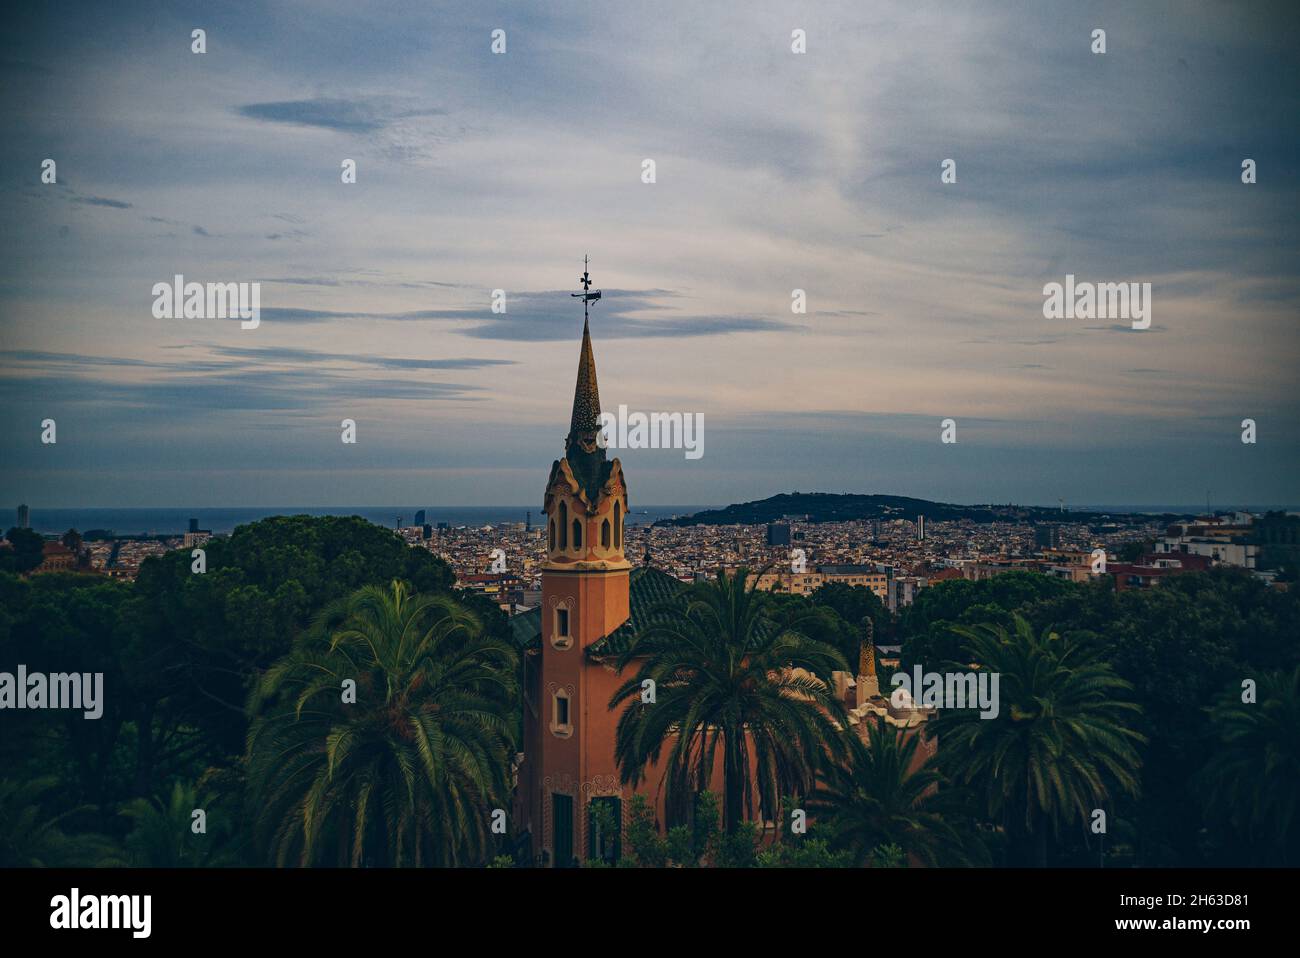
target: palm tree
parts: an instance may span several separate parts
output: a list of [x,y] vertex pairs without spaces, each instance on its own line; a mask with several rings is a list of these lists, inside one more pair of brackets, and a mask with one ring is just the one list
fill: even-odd
[[[234,864],[234,858],[226,848],[226,838],[232,829],[229,817],[216,815],[207,796],[200,797],[195,786],[177,781],[167,802],[142,798],[134,799],[123,807],[121,814],[133,821],[133,829],[124,842],[134,865],[148,867],[212,867]],[[205,832],[195,833],[193,813],[197,808],[205,811]]]
[[1067,821],[1084,828],[1092,812],[1118,793],[1137,794],[1140,759],[1134,746],[1146,740],[1128,724],[1141,708],[1124,697],[1132,688],[1088,647],[1047,630],[1036,638],[1029,623],[1017,613],[1010,632],[1002,626],[950,627],[966,640],[969,652],[980,669],[1000,674],[998,715],[989,719],[972,709],[942,710],[931,729],[938,738],[939,767],[952,782],[976,789],[990,818],[1006,826],[1016,848],[1025,849],[1029,840],[1036,842],[1035,858],[1040,866],[1047,864],[1047,837]]
[[1207,816],[1228,822],[1254,846],[1264,850],[1264,858],[1275,864],[1295,864],[1300,850],[1300,666],[1291,673],[1269,672],[1258,675],[1255,702],[1243,703],[1240,688],[1232,691],[1210,711],[1220,744],[1202,772]]
[[844,733],[849,743],[847,760],[830,764],[819,777],[819,784],[809,800],[809,809],[834,847],[849,849],[856,865],[867,865],[878,846],[896,846],[928,866],[988,864],[986,847],[968,830],[963,832],[949,824],[944,815],[957,813],[947,791],[941,791],[941,775],[929,760],[915,766],[915,755],[920,736],[889,725],[882,718],[868,721],[865,743],[853,730]]
[[[508,806],[510,761],[515,749],[512,713],[518,704],[517,654],[514,648],[485,634],[479,618],[446,595],[410,595],[405,584],[394,581],[390,588],[368,586],[328,606],[288,656],[265,673],[249,699],[253,719],[248,738],[250,794],[275,863],[412,866],[478,863],[489,854],[491,809]],[[345,693],[350,679],[354,695]]]
[[69,834],[62,829],[68,818],[93,812],[93,806],[84,805],[51,816],[42,809],[43,798],[62,784],[56,776],[44,776],[25,780],[0,779],[0,867],[115,867],[124,864],[120,851],[111,839],[103,835],[87,833]]
[[[835,722],[845,716],[828,680],[832,670],[849,668],[838,651],[774,621],[770,596],[748,585],[749,571],[743,567],[730,576],[720,572],[714,581],[696,584],[681,597],[655,608],[616,665],[621,673],[634,659],[640,661],[638,672],[617,689],[609,708],[628,703],[616,727],[616,757],[623,783],[635,785],[645,777],[647,763],[656,763],[667,746],[666,790],[671,808],[688,808],[695,793],[709,788],[720,744],[722,753],[724,823],[727,834],[734,836],[744,816],[752,816],[756,807],[766,820],[775,820],[781,794],[809,795],[826,749],[840,755],[844,747]],[[645,680],[655,682],[655,704],[640,703]]]

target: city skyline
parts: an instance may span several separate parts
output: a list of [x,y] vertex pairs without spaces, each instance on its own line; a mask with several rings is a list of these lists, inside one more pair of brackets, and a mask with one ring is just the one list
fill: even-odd
[[[957,503],[1190,505],[1296,503],[1297,244],[1293,67],[1272,9],[1175,4],[1079,11],[979,11],[897,4],[793,11],[773,4],[737,14],[672,6],[651,19],[619,4],[600,17],[568,9],[436,13],[398,3],[376,12],[288,3],[253,9],[107,13],[87,4],[65,23],[25,11],[0,53],[6,84],[3,183],[5,282],[0,287],[1,500],[41,507],[323,506],[418,501],[448,507],[540,502],[537,467],[556,458],[581,325],[574,292],[584,254],[603,297],[590,318],[609,408],[702,414],[708,451],[690,462],[677,450],[619,450],[635,480],[630,503],[733,503],[792,490],[897,494]],[[1043,286],[1069,276],[1095,282],[1151,282],[1152,326],[1043,317]],[[149,290],[179,274],[200,282],[260,282],[262,323],[154,318]],[[358,443],[339,443],[342,419],[356,420]],[[39,442],[43,419],[58,421],[57,444]],[[57,183],[40,182],[43,158],[58,160]],[[191,53],[191,29],[206,29],[207,53]],[[1088,36],[1105,27],[1108,52],[1093,54]],[[1240,182],[1245,157],[1258,162],[1258,183]],[[957,422],[957,443],[940,443],[942,420]],[[1258,442],[1239,441],[1245,418],[1258,422]],[[794,28],[807,31],[807,54],[790,51]],[[344,159],[357,161],[357,183],[339,181]],[[791,313],[792,290],[806,292],[807,313]],[[956,160],[956,183],[940,181],[944,159]],[[641,182],[644,159],[656,160],[656,183]],[[490,50],[496,28],[506,30],[504,54]],[[494,289],[505,291],[506,313],[492,312]]]

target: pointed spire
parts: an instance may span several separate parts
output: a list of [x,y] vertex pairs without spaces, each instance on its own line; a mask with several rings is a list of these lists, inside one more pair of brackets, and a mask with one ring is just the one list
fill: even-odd
[[588,322],[585,318],[579,364],[573,404],[569,438],[570,443],[585,434],[593,433],[599,430],[600,403],[594,356],[590,335]]
[[590,304],[600,299],[600,290],[590,290],[591,282],[584,258],[584,271],[581,281],[584,292],[570,295],[584,299],[584,326],[569,434],[566,439],[565,457],[573,473],[591,502],[595,502],[602,484],[608,476],[610,467],[604,446],[600,443],[600,417],[601,411],[594,356],[590,335],[588,312]]
[[857,681],[855,692],[855,705],[859,708],[881,697],[879,682],[876,670],[874,638],[874,621],[868,616],[863,619],[864,635],[860,647]]
[[864,631],[864,638],[860,645],[859,665],[858,672],[859,676],[876,677],[876,670],[874,640],[874,621],[867,616],[863,621]]

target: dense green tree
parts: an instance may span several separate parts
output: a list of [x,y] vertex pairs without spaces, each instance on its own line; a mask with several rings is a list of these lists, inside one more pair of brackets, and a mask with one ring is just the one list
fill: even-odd
[[[93,803],[102,831],[124,836],[129,824],[115,814],[122,801],[152,796],[165,781],[192,780],[207,767],[228,767],[243,752],[247,726],[244,703],[257,671],[288,650],[297,632],[354,578],[358,584],[400,577],[445,592],[453,580],[447,565],[424,550],[411,549],[389,531],[357,519],[293,517],[241,527],[232,538],[208,543],[208,573],[193,573],[188,550],[146,561],[135,584],[96,576],[55,573],[23,579],[0,571],[0,667],[12,671],[21,662],[32,672],[103,672],[102,718],[85,721],[80,712],[27,710],[6,713],[6,735],[0,737],[0,765],[17,777],[57,774],[61,785],[48,798],[52,814]],[[18,530],[15,539],[31,541],[36,556],[43,540],[28,530]]]
[[[872,619],[874,630],[874,639],[877,644],[889,644],[893,633],[893,623],[889,612],[879,597],[871,590],[863,586],[853,586],[840,582],[829,582],[816,589],[809,598],[813,605],[832,609],[844,622],[858,628],[866,617]],[[857,653],[855,649],[842,649],[851,663],[855,663]]]
[[1200,776],[1198,792],[1205,797],[1206,820],[1231,832],[1234,846],[1242,850],[1240,864],[1295,865],[1300,862],[1300,667],[1290,672],[1264,672],[1251,677],[1256,683],[1253,700],[1248,701],[1239,681],[1211,708],[1211,719],[1218,745]]
[[634,792],[627,803],[625,815],[623,856],[619,864],[625,867],[665,867],[668,863],[668,851],[666,839],[660,834],[654,810],[643,794]]
[[[485,635],[477,617],[446,595],[412,595],[402,582],[383,589],[369,585],[330,605],[289,654],[266,672],[251,695],[248,778],[251,806],[273,863],[406,866],[472,864],[490,858],[490,811],[508,805],[513,716],[518,701],[517,654],[513,646]],[[355,681],[355,702],[344,701],[344,682]]]
[[391,531],[356,517],[280,516],[238,527],[229,538],[218,537],[206,543],[206,573],[193,573],[191,552],[181,550],[144,561],[135,588],[144,605],[144,628],[157,655],[157,673],[169,681],[173,701],[185,704],[184,721],[202,730],[213,757],[241,752],[246,730],[243,707],[253,675],[288,652],[296,635],[329,603],[366,585],[380,585],[401,578],[422,594],[447,592],[455,579],[446,563],[423,549],[413,549]]
[[64,778],[63,801],[70,806],[92,801],[107,811],[129,790],[130,782],[115,777],[115,746],[123,729],[134,718],[142,690],[152,678],[146,666],[150,655],[133,619],[134,594],[129,583],[70,573],[52,573],[0,584],[7,597],[7,634],[0,639],[0,667],[10,671],[20,662],[32,673],[103,673],[99,719],[87,721],[82,710],[25,710],[5,714],[6,733],[0,751],[7,764],[37,762],[58,770]]
[[1133,687],[1115,675],[1110,666],[1097,658],[1095,650],[1049,631],[1037,636],[1024,618],[1016,615],[1014,630],[988,626],[956,627],[979,668],[999,674],[999,714],[988,719],[974,709],[942,709],[929,730],[938,737],[938,766],[950,781],[974,790],[990,819],[1008,829],[1014,851],[1027,858],[1031,843],[1036,864],[1047,865],[1049,839],[1063,827],[1085,828],[1094,809],[1107,808],[1117,795],[1138,792],[1140,759],[1136,748],[1145,738],[1131,727],[1141,708],[1127,698]]
[[806,835],[782,841],[768,848],[758,848],[754,857],[756,866],[762,868],[807,868],[814,869],[837,868],[849,868],[854,866],[852,853],[846,849],[836,849],[823,834],[824,829],[818,824],[813,824]]
[[916,756],[921,734],[920,730],[905,731],[887,724],[883,719],[869,719],[865,743],[852,728],[845,733],[849,748],[844,761],[831,764],[820,774],[818,786],[807,804],[832,848],[847,850],[854,865],[867,865],[879,845],[894,845],[928,865],[989,864],[983,845],[968,832],[960,833],[944,816],[956,813],[947,792],[940,792],[941,777],[932,762],[917,763]]
[[[829,681],[832,670],[848,670],[844,657],[831,646],[776,624],[771,597],[747,584],[749,570],[742,568],[732,576],[721,572],[715,580],[694,585],[683,596],[659,608],[616,664],[621,673],[637,661],[637,672],[617,689],[609,708],[625,705],[616,730],[616,759],[625,785],[643,781],[647,762],[656,762],[667,748],[666,796],[677,807],[710,784],[715,761],[721,759],[724,785],[723,814],[726,834],[735,835],[744,818],[758,812],[771,821],[781,794],[809,793],[824,751],[842,752],[843,745],[833,723],[845,715]],[[646,681],[655,682],[656,702],[648,706],[640,701]]]
[[969,662],[969,651],[963,640],[964,632],[949,627],[988,625],[1010,629],[1012,613],[1031,603],[1062,597],[1081,588],[1067,581],[1027,571],[1013,571],[982,580],[955,579],[942,581],[920,591],[912,604],[903,608],[898,623],[899,634],[904,638],[902,660],[905,671],[917,663],[928,670],[948,661]]
[[[197,788],[177,781],[166,799],[135,799],[125,805],[121,813],[132,822],[133,827],[124,843],[133,865],[147,867],[212,867],[234,864],[234,859],[227,847],[228,837],[235,826],[235,813],[231,808],[217,809],[207,795],[200,795]],[[203,811],[204,831],[195,833],[195,810]]]
[[11,527],[4,536],[11,547],[7,549],[0,548],[0,572],[8,572],[18,574],[27,572],[39,565],[42,561],[45,541],[42,536],[30,529]]
[[1150,740],[1144,751],[1141,795],[1130,811],[1137,819],[1139,863],[1151,865],[1207,864],[1234,856],[1233,846],[1217,841],[1218,830],[1202,821],[1200,803],[1185,800],[1193,788],[1192,779],[1205,761],[1205,744],[1216,736],[1208,706],[1219,695],[1225,676],[1243,676],[1246,670],[1288,669],[1300,662],[1300,596],[1272,590],[1243,570],[1217,569],[1211,572],[1166,577],[1157,588],[1124,592],[1117,596],[1113,613],[1101,630],[1101,655],[1111,663],[1118,674],[1134,686],[1134,696],[1144,710],[1138,727]]
[[811,640],[832,647],[851,664],[856,663],[863,634],[862,628],[845,620],[832,607],[813,604],[810,597],[775,593],[769,593],[769,614],[775,628],[789,630],[805,636]]
[[92,833],[70,834],[64,830],[65,822],[91,809],[76,806],[54,814],[45,806],[45,800],[59,785],[58,776],[49,775],[20,780],[0,779],[0,867],[106,867],[124,864],[120,851],[108,836]]

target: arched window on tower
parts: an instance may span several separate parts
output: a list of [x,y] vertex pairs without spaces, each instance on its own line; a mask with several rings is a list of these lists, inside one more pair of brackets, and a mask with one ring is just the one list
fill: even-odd
[[560,538],[559,549],[564,550],[568,549],[567,540],[568,514],[567,503],[561,501],[559,511],[559,526]]
[[567,737],[571,735],[573,730],[570,708],[569,696],[565,690],[561,689],[554,693],[552,703],[552,717],[550,728],[553,734],[559,737]]
[[556,522],[552,519],[549,524],[549,550],[554,552],[556,545]]
[[554,647],[561,650],[570,648],[572,644],[570,613],[569,606],[565,605],[555,608],[552,635],[552,643]]
[[572,523],[573,529],[573,542],[575,550],[582,548],[582,524],[579,518],[575,518]]
[[616,548],[623,548],[623,523],[621,505],[620,501],[616,501],[614,505],[614,529]]
[[611,528],[609,519],[602,520],[601,533],[601,546],[606,549],[610,548],[611,542]]

